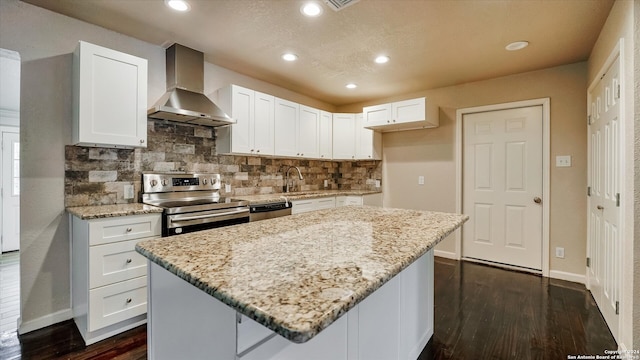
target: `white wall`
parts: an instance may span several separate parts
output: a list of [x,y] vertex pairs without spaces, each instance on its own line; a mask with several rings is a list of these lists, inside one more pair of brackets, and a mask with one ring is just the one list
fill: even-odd
[[20,106],[22,175],[21,180],[21,307],[22,313],[20,331],[24,332],[60,321],[70,317],[70,281],[68,221],[64,206],[64,146],[70,143],[71,133],[71,86],[72,52],[80,39],[149,59],[149,101],[155,101],[165,90],[164,65],[164,49],[15,0],[1,0],[0,5],[0,47],[19,52],[22,61]]

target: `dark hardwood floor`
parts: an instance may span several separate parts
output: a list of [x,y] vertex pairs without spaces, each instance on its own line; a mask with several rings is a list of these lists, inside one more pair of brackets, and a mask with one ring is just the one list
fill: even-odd
[[[435,271],[435,334],[418,359],[567,359],[567,355],[588,355],[603,354],[606,349],[618,349],[616,344],[588,291],[581,285],[472,263],[436,258]],[[82,340],[72,321],[68,321],[17,337],[15,332],[2,334],[0,341],[0,359],[146,359],[146,327],[142,326],[85,348]]]

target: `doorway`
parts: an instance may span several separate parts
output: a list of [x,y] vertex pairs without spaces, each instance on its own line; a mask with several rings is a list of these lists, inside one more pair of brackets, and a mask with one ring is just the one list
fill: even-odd
[[17,52],[0,48],[0,170],[0,280],[0,334],[17,332],[17,322],[20,315],[20,138],[20,75],[21,63],[20,56]]
[[548,98],[461,109],[457,111],[456,141],[457,145],[457,211],[469,214],[471,218],[456,235],[456,257],[472,261],[485,262],[505,267],[512,267],[548,276],[549,270],[549,150],[550,102]]
[[621,199],[627,199],[631,196],[621,196],[622,190],[621,184],[624,174],[624,167],[621,155],[624,150],[621,129],[623,125],[622,116],[622,107],[621,48],[621,44],[611,55],[596,80],[588,89],[588,220],[587,261],[587,287],[591,292],[614,338],[620,340],[620,302],[622,298],[622,263],[623,235]]

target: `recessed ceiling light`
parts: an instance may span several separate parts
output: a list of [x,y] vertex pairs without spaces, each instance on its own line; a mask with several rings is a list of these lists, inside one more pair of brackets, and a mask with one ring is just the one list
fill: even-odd
[[518,41],[508,44],[505,48],[506,50],[511,51],[521,50],[529,45],[529,42],[527,41]]
[[282,55],[282,59],[286,61],[294,61],[298,59],[298,56],[292,53],[286,53]]
[[384,55],[381,55],[377,57],[376,56],[375,61],[376,63],[381,64],[387,63],[390,59],[388,56]]
[[357,85],[354,83],[350,83],[345,86],[345,87],[349,89],[353,89],[357,88]]
[[190,10],[190,6],[189,5],[186,1],[182,0],[165,0],[165,4],[174,10],[184,12]]
[[310,17],[316,17],[322,14],[323,10],[321,6],[318,3],[314,2],[308,2],[303,5],[300,10],[303,15]]

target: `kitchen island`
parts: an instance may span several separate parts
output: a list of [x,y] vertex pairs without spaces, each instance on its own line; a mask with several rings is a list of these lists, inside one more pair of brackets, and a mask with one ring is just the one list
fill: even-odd
[[139,242],[135,249],[148,259],[148,353],[150,359],[190,358],[231,359],[415,359],[433,333],[433,247],[468,219],[463,215],[411,210],[348,206],[252,223]]

